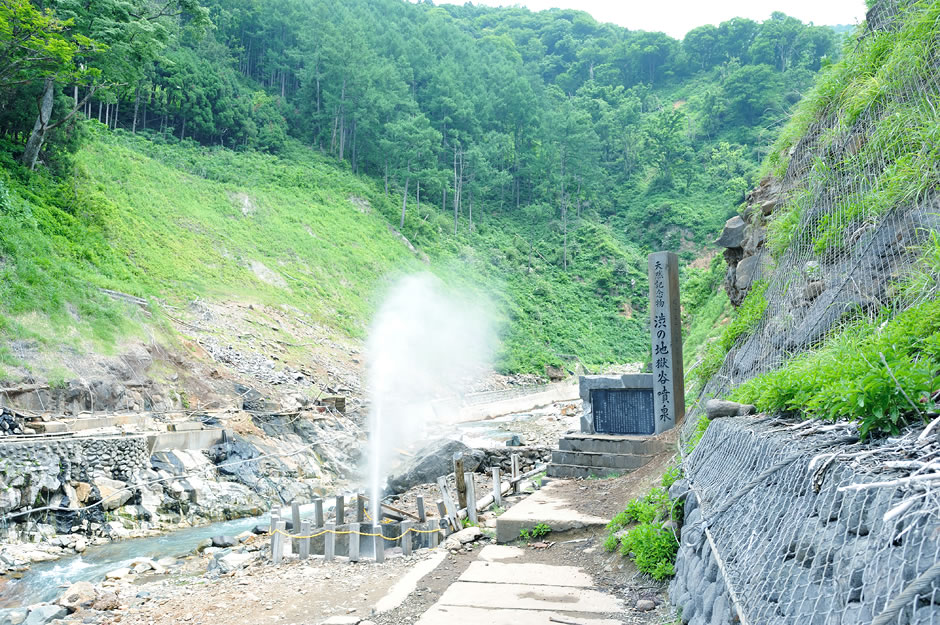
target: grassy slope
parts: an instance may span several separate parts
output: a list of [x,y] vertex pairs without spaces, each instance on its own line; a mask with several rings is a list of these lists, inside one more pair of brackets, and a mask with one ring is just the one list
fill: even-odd
[[574,355],[589,364],[626,361],[644,356],[643,322],[623,316],[624,302],[637,301],[643,295],[643,256],[617,242],[608,228],[588,224],[571,238],[571,263],[568,273],[559,270],[547,246],[530,258],[527,235],[514,220],[505,216],[483,216],[474,232],[452,236],[450,219],[432,207],[410,208],[403,233],[421,248],[413,252],[390,225],[401,209],[395,198],[386,198],[375,182],[353,175],[334,162],[298,146],[282,158],[186,146],[164,146],[119,133],[114,135],[98,130],[74,157],[74,173],[64,184],[44,174],[28,174],[6,160],[0,174],[10,192],[10,200],[0,207],[0,365],[23,365],[10,348],[17,339],[30,339],[48,347],[64,343],[81,350],[109,351],[119,338],[141,331],[140,323],[129,320],[127,307],[102,295],[95,286],[176,304],[197,297],[292,305],[341,333],[361,338],[384,285],[394,274],[430,269],[458,286],[488,293],[506,322],[499,366],[504,370],[541,371],[543,364]]

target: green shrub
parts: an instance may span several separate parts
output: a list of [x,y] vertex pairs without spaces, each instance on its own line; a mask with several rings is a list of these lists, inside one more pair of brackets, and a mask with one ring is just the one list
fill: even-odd
[[648,574],[656,580],[661,580],[674,575],[674,564],[679,545],[675,535],[671,529],[662,527],[659,523],[644,522],[629,530],[621,540],[620,550],[622,555],[631,557],[640,571]]
[[730,396],[736,401],[753,403],[765,411],[797,412],[805,416],[830,419],[847,418],[858,422],[862,437],[878,432],[896,434],[902,426],[914,418],[920,418],[928,411],[931,393],[940,387],[940,303],[932,299],[901,313],[889,320],[887,312],[876,319],[857,321],[831,337],[819,348],[792,359],[782,367],[742,384]]

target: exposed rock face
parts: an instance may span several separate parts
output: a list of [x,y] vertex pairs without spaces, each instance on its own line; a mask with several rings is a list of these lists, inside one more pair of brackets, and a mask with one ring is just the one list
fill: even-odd
[[743,216],[735,216],[728,220],[716,244],[725,248],[724,254],[728,269],[724,284],[732,304],[736,307],[743,301],[754,282],[769,275],[773,267],[769,254],[763,253],[766,236],[766,224],[778,205],[782,203],[782,186],[774,179],[768,176],[746,196],[747,206]]

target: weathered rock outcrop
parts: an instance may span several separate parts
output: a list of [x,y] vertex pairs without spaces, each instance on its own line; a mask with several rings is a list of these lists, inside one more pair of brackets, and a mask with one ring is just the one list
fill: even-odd
[[766,226],[778,205],[782,203],[782,185],[771,176],[762,180],[759,186],[749,192],[746,197],[747,207],[742,215],[736,215],[727,221],[721,234],[715,242],[719,246],[725,248],[724,256],[728,267],[724,285],[732,304],[739,307],[753,283],[759,279],[767,277],[773,266],[770,255],[763,253],[766,236]]

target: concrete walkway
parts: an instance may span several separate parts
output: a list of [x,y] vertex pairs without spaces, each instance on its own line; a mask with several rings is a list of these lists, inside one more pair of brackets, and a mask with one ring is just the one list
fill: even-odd
[[551,527],[553,532],[558,532],[595,527],[600,528],[607,526],[609,519],[588,515],[573,509],[567,499],[556,493],[562,482],[552,481],[508,510],[497,518],[497,542],[502,543],[511,542],[518,539],[522,529],[530,530],[538,524],[543,523]]
[[620,599],[594,589],[591,577],[577,567],[518,562],[514,561],[523,557],[524,551],[516,547],[490,545],[484,548],[478,557],[418,621],[417,625],[554,625],[561,623],[572,625],[619,625],[619,621],[604,617],[623,611]]

